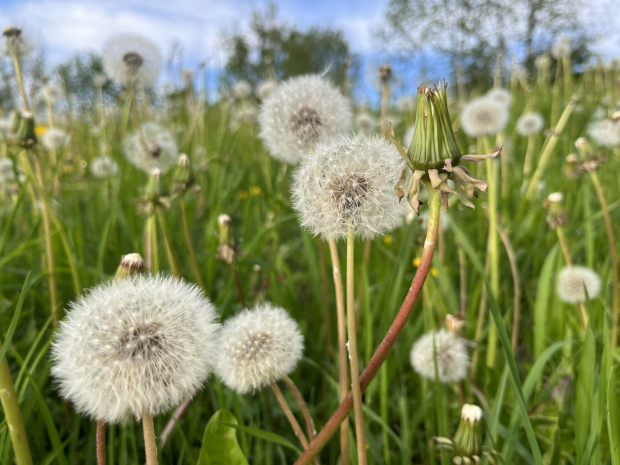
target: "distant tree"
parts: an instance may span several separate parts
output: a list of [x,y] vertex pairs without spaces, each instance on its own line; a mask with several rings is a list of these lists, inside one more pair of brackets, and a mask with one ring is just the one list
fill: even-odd
[[247,34],[239,32],[233,34],[223,33],[229,52],[229,58],[225,68],[226,74],[223,79],[228,86],[238,80],[243,79],[255,84],[270,77],[275,77],[280,80],[301,74],[326,72],[335,84],[341,85],[344,74],[345,64],[352,56],[341,31],[327,28],[312,28],[306,31],[301,31],[278,19],[276,4],[269,4],[264,11],[256,10],[253,14],[250,30]]

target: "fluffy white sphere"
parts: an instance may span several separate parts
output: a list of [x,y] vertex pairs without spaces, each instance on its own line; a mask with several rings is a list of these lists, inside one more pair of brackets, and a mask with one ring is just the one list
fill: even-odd
[[143,36],[134,34],[121,34],[115,36],[106,43],[103,54],[103,64],[106,75],[118,84],[126,86],[137,84],[147,86],[154,83],[159,75],[161,64],[161,56],[158,47],[149,39]]
[[45,147],[49,150],[57,150],[63,147],[68,144],[69,140],[69,136],[63,129],[57,128],[50,128],[43,134],[42,138],[42,142]]
[[504,129],[508,123],[509,115],[507,106],[490,99],[486,97],[477,98],[466,104],[461,114],[461,124],[464,131],[470,136],[477,137],[496,134]]
[[599,295],[601,288],[601,280],[598,274],[589,268],[581,266],[576,266],[568,267],[561,268],[557,278],[557,293],[559,298],[564,302],[574,304],[585,302],[586,298],[583,286],[587,290],[589,299],[594,299]]
[[25,31],[24,28],[13,26],[5,26],[2,33],[4,41],[2,52],[8,56],[12,56],[14,53],[18,56],[23,56],[32,52],[35,46],[32,34],[28,31]]
[[352,114],[350,101],[328,82],[317,75],[307,75],[290,79],[278,85],[261,106],[259,114],[260,137],[272,156],[287,163],[296,163],[313,148],[321,138],[343,134],[350,132],[352,121]]
[[441,383],[448,383],[460,381],[466,377],[469,369],[470,364],[466,346],[462,339],[449,332],[444,329],[437,331],[430,331],[417,340],[414,344],[410,353],[410,362],[415,371],[421,376],[431,380],[435,380],[435,357],[437,364],[437,374],[438,378]]
[[261,100],[265,100],[277,86],[277,81],[270,79],[260,82],[256,89],[256,93],[257,97]]
[[553,57],[557,59],[561,59],[570,56],[572,52],[571,41],[570,36],[562,35],[554,45],[551,52]]
[[146,123],[142,125],[142,131],[143,141],[138,132],[134,132],[128,135],[123,142],[123,147],[125,155],[129,162],[146,172],[150,174],[154,169],[158,169],[163,172],[176,165],[179,155],[176,143],[172,134],[167,128],[154,123]]
[[63,101],[65,97],[64,90],[58,83],[50,82],[40,88],[35,95],[35,102],[37,105],[46,106],[48,101],[52,105]]
[[111,158],[107,156],[101,156],[96,158],[91,162],[90,166],[90,170],[93,176],[97,178],[104,179],[117,174],[118,170],[118,165],[116,161]]
[[399,111],[403,113],[408,113],[413,111],[415,107],[416,103],[415,98],[411,96],[402,96],[396,101],[396,106]]
[[393,145],[384,138],[377,136],[370,136],[360,133],[352,137],[340,136],[321,141],[317,144],[313,155],[305,158],[295,173],[292,186],[293,198],[293,208],[299,213],[301,224],[309,229],[314,235],[321,235],[324,240],[338,239],[346,237],[349,226],[354,228],[356,236],[366,239],[382,234],[402,224],[402,211],[394,191],[394,187],[404,166],[404,162]]
[[368,113],[364,112],[357,115],[355,119],[355,124],[358,129],[366,134],[370,134],[374,132],[376,128],[377,124],[375,119]]
[[603,120],[597,121],[591,124],[588,129],[589,134],[598,145],[610,148],[620,145],[620,120],[604,119]]
[[485,97],[493,101],[508,107],[511,102],[511,96],[509,91],[505,89],[498,87],[494,87],[488,91],[485,95]]
[[235,96],[240,99],[244,99],[249,97],[252,93],[252,85],[248,82],[244,80],[240,80],[235,84],[233,89]]
[[249,310],[245,310],[225,321],[220,332],[218,343],[219,351],[215,371],[225,385],[239,393],[243,394],[259,390],[288,375],[294,370],[303,353],[303,338],[296,321],[292,319],[285,309],[266,303]]
[[516,126],[516,132],[522,136],[527,136],[538,133],[544,128],[544,119],[539,113],[535,112],[528,112],[521,115],[517,121]]
[[175,407],[198,390],[211,371],[217,349],[215,338],[218,329],[216,309],[197,286],[173,277],[139,275],[98,286],[72,304],[66,319],[62,322],[52,349],[54,364],[51,372],[59,384],[62,397],[73,403],[79,411],[95,419],[110,423],[127,422],[132,416],[138,418],[145,413],[156,415]]

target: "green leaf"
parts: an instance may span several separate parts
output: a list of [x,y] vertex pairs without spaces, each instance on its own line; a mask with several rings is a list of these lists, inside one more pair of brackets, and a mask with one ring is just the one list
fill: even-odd
[[577,463],[581,463],[585,453],[586,443],[589,437],[588,433],[590,422],[590,416],[592,405],[592,400],[594,393],[594,377],[596,361],[595,358],[595,342],[594,335],[590,326],[588,327],[583,344],[581,358],[579,364],[579,371],[576,383],[575,418],[575,447]]
[[4,342],[0,351],[0,362],[2,361],[11,343],[12,337],[16,328],[20,316],[24,301],[26,295],[30,287],[30,276],[31,272],[29,271],[27,275],[17,304],[16,309],[5,338]]
[[219,421],[217,422],[227,426],[246,433],[261,439],[278,444],[283,446],[295,450],[299,455],[303,452],[299,449],[292,443],[285,438],[275,433],[270,432],[256,427],[244,426],[233,423]]
[[207,424],[203,437],[202,446],[198,462],[198,465],[248,465],[248,462],[239,445],[236,436],[235,426],[237,426],[237,421],[234,415],[228,410],[222,409],[214,413]]
[[557,243],[551,250],[545,259],[538,281],[534,312],[534,358],[538,359],[547,345],[547,317],[549,313],[549,297],[553,287],[552,274],[554,270],[559,248]]
[[607,412],[608,434],[610,442],[611,460],[613,465],[620,465],[620,413],[618,409],[618,402],[616,394],[616,371],[617,365],[610,370],[607,393]]

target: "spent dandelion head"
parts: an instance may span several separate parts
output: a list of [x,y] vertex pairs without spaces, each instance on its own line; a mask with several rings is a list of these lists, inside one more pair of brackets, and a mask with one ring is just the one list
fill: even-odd
[[266,99],[273,91],[277,86],[277,81],[272,79],[268,79],[261,82],[257,85],[256,90],[256,95],[258,99],[262,101]]
[[568,223],[568,216],[563,206],[563,201],[564,197],[562,193],[558,192],[549,194],[543,205],[549,212],[546,218],[547,223],[551,229],[555,229]]
[[370,134],[374,132],[377,126],[377,122],[373,116],[366,112],[363,112],[358,114],[355,118],[355,124],[358,130],[362,131],[366,134]]
[[290,79],[278,85],[263,103],[259,111],[260,137],[272,156],[288,163],[298,163],[322,138],[348,133],[352,123],[352,115],[350,101],[328,82],[318,75],[307,75]]
[[143,36],[135,34],[120,34],[112,38],[106,43],[103,54],[103,63],[105,72],[110,79],[123,86],[141,85],[146,86],[153,84],[158,78],[161,65],[161,56],[158,47],[149,39]]
[[199,389],[211,371],[217,350],[215,337],[218,327],[215,308],[198,287],[174,277],[136,275],[97,286],[71,305],[66,320],[62,322],[52,349],[54,364],[51,372],[58,382],[62,397],[74,404],[77,410],[95,419],[111,423],[127,422],[132,416],[138,418],[144,414],[157,415],[176,406]]
[[603,147],[612,148],[616,147],[620,145],[620,118],[613,118],[613,117],[595,121],[589,125],[588,130],[589,135],[596,144]]
[[570,56],[572,52],[571,39],[569,36],[563,35],[556,41],[551,50],[552,56],[557,59],[562,59]]
[[535,134],[540,133],[544,127],[544,118],[539,113],[535,112],[528,112],[521,115],[517,121],[516,126],[516,132],[522,136],[529,136]]
[[511,96],[509,91],[500,87],[494,87],[485,94],[485,98],[489,99],[504,106],[509,107],[511,102]]
[[314,235],[319,235],[325,240],[345,238],[349,227],[353,228],[357,237],[369,238],[386,233],[402,223],[402,213],[393,190],[393,185],[404,165],[394,147],[386,140],[378,136],[370,136],[360,133],[351,137],[341,136],[325,140],[317,144],[314,155],[305,158],[294,175],[293,188],[293,206],[300,216],[301,224],[309,229]]
[[62,102],[65,98],[65,93],[63,87],[57,83],[53,82],[49,82],[44,85],[36,92],[34,100],[35,104],[42,106],[46,106],[48,104],[53,105]]
[[461,114],[461,121],[462,127],[465,133],[473,137],[480,137],[495,134],[505,129],[509,119],[509,114],[508,107],[504,104],[491,99],[485,96],[474,99],[466,104]]
[[599,295],[601,288],[601,280],[599,276],[596,272],[589,268],[581,266],[568,266],[561,269],[557,278],[557,294],[560,299],[566,303],[575,304],[586,302],[586,295],[584,291],[584,286],[587,291],[589,299],[594,299]]
[[41,141],[45,147],[49,150],[58,150],[64,147],[69,143],[70,137],[63,129],[59,128],[49,128],[43,135]]
[[15,26],[5,26],[2,33],[4,41],[3,53],[8,56],[23,56],[31,53],[34,49],[34,42],[32,36],[23,28]]
[[441,383],[448,383],[460,381],[466,377],[470,366],[469,358],[464,340],[444,329],[437,331],[430,331],[418,339],[414,344],[410,353],[410,362],[415,371],[421,376],[432,381],[436,379],[435,362],[436,360],[437,378]]
[[239,80],[241,81],[236,82],[233,88],[234,93],[236,98],[241,99],[247,99],[252,93],[252,86],[249,82],[244,80]]
[[250,310],[246,309],[225,321],[219,334],[218,345],[220,349],[215,371],[225,385],[237,392],[243,394],[259,390],[288,375],[294,370],[303,353],[303,338],[296,321],[292,319],[286,310],[266,302]]
[[[400,141],[394,137],[393,128],[390,128],[390,136],[412,173],[407,182],[407,168],[403,169],[395,189],[400,200],[407,193],[407,199],[412,208],[419,214],[420,198],[422,182],[439,193],[444,208],[448,210],[448,193],[456,193],[463,204],[473,208],[472,197],[478,197],[478,190],[486,192],[487,183],[474,178],[468,170],[461,165],[462,160],[478,162],[499,155],[501,148],[492,154],[482,155],[462,155],[455,138],[451,125],[448,108],[446,86],[439,83],[434,89],[424,86],[418,87],[418,99],[416,109],[416,119],[413,139],[407,152]],[[450,184],[449,180],[453,181],[456,192]],[[492,102],[491,105],[499,106]]]
[[179,156],[177,145],[171,132],[166,128],[160,125],[148,122],[141,126],[142,135],[137,131],[127,135],[123,143],[124,154],[128,161],[138,168],[148,173],[154,169],[158,169],[164,172],[176,164],[178,160]]
[[99,156],[93,160],[90,164],[90,171],[92,175],[96,178],[102,179],[106,179],[113,176],[117,174],[119,168],[117,162],[113,159],[108,156]]

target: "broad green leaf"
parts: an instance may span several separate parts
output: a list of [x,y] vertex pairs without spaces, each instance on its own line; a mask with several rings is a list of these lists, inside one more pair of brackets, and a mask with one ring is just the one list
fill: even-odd
[[234,415],[228,410],[222,409],[215,412],[210,419],[205,429],[200,455],[198,461],[198,465],[248,465],[248,462],[239,445],[236,436],[235,426],[237,426],[237,421]]

